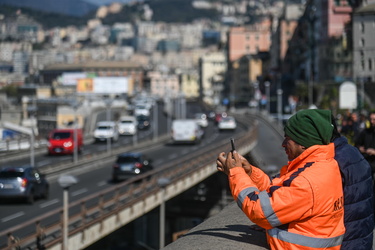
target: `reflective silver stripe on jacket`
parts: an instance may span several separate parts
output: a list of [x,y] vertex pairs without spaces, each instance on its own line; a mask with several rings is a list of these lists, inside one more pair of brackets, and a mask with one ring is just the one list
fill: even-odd
[[250,187],[243,189],[239,194],[237,198],[237,204],[242,211],[242,205],[244,200],[250,193],[255,192],[259,192],[259,190],[257,188],[253,187]]
[[282,241],[307,247],[316,248],[326,248],[341,245],[344,235],[336,236],[338,237],[326,238],[321,238],[305,236],[299,234],[293,233],[283,230],[276,228],[272,228],[274,229],[267,230],[267,232],[271,237],[276,238]]
[[[263,211],[265,217],[272,227],[274,227],[282,225],[274,211],[271,205],[270,199],[267,192],[263,191],[258,194],[258,195],[260,202],[261,207]],[[242,209],[243,202],[248,195],[253,192],[258,192],[260,191],[256,188],[254,187],[250,187],[245,189],[240,192],[237,198],[237,203],[240,209]]]
[[259,195],[260,203],[265,217],[272,227],[274,227],[282,225],[274,211],[271,205],[270,199],[267,192],[265,191],[263,191],[259,193]]

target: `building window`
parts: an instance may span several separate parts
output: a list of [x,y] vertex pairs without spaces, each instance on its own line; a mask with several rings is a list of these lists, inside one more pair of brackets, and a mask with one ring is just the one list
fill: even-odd
[[364,22],[362,22],[361,21],[360,26],[359,28],[362,33],[364,33],[365,27]]
[[361,70],[363,70],[364,72],[365,68],[365,61],[363,60],[361,60]]
[[368,61],[368,67],[371,72],[372,69],[372,61],[371,57]]
[[363,47],[365,46],[365,42],[364,38],[361,38],[360,41],[360,46]]

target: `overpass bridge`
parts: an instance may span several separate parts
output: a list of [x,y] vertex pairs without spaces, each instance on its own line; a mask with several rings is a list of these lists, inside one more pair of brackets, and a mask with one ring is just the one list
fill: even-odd
[[[67,249],[82,249],[89,246],[95,242],[155,208],[164,202],[187,190],[216,172],[216,161],[217,153],[221,151],[228,151],[229,144],[227,140],[208,146],[192,159],[188,157],[172,161],[161,168],[156,169],[143,175],[104,190],[99,194],[95,194],[70,204],[69,208],[68,239]],[[62,249],[63,239],[63,222],[62,209],[57,209],[25,223],[6,230],[0,233],[0,237],[7,239],[7,244],[0,249],[13,249],[17,247],[23,248],[30,247],[34,249],[42,246],[48,249]],[[244,155],[250,152],[257,142],[257,124],[255,120],[240,116],[238,120],[249,125],[249,130],[235,136],[237,151]],[[90,159],[86,159],[76,164],[72,163],[65,166],[57,166],[53,169],[43,169],[45,173],[57,176],[63,171],[75,168],[84,169],[92,168],[97,165],[113,161],[113,157],[103,157],[103,155],[98,155]],[[158,180],[166,178],[171,181],[165,188],[158,186]],[[22,235],[19,231],[26,228],[32,228],[34,233],[27,235]],[[152,142],[145,142],[137,147],[148,146]],[[167,140],[162,137],[159,141]]]

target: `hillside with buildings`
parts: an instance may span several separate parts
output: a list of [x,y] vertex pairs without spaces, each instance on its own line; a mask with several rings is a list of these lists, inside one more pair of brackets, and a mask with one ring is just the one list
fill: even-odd
[[[100,7],[83,21],[65,26],[46,26],[35,17],[22,11],[15,11],[9,16],[3,15],[0,21],[0,88],[6,95],[8,103],[18,104],[23,100],[33,100],[33,103],[26,103],[16,111],[3,104],[0,108],[18,112],[19,116],[10,115],[6,119],[20,116],[19,123],[28,117],[27,105],[38,105],[38,124],[49,128],[55,125],[61,100],[77,95],[79,81],[72,73],[78,73],[89,82],[96,77],[122,77],[127,79],[126,98],[131,98],[140,92],[146,92],[158,98],[183,96],[190,99],[200,100],[214,107],[225,105],[231,108],[247,106],[265,108],[269,102],[271,112],[276,112],[277,100],[282,100],[282,112],[289,113],[312,104],[339,112],[337,88],[345,81],[354,81],[362,92],[360,108],[372,108],[375,97],[370,96],[375,81],[374,68],[375,63],[374,40],[374,3],[370,1],[362,6],[346,0],[340,1],[329,0],[323,4],[310,0],[303,4],[280,1],[183,1],[184,5],[179,1],[159,0],[126,4],[115,3]],[[46,99],[56,104],[47,106],[53,110],[46,109]],[[163,7],[163,3],[178,3],[178,7],[170,4]],[[98,93],[87,93],[94,96]]]

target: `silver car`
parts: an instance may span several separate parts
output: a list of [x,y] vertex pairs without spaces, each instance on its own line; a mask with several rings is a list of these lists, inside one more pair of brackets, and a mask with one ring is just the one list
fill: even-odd
[[26,201],[27,203],[32,204],[35,198],[41,198],[48,199],[49,193],[49,184],[44,175],[39,172],[36,168],[29,166],[22,166],[20,167],[7,167],[0,170],[0,199],[21,199]]

